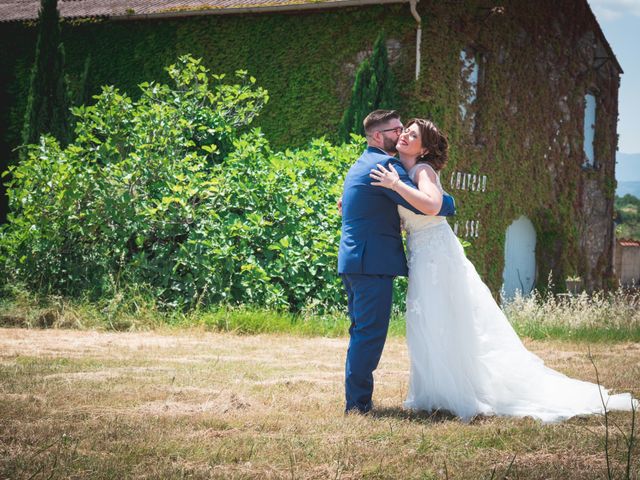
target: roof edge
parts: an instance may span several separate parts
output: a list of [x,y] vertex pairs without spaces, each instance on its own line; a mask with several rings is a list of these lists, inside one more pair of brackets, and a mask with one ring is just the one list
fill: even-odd
[[125,21],[145,19],[174,18],[208,15],[226,15],[256,13],[270,13],[329,9],[388,4],[398,4],[409,3],[411,0],[339,0],[335,1],[315,1],[304,3],[296,3],[284,5],[273,5],[232,8],[227,7],[189,10],[171,10],[163,12],[144,14],[118,15],[108,16],[109,20],[120,21]]
[[[175,18],[208,15],[227,15],[253,13],[285,12],[318,10],[388,4],[401,4],[410,3],[412,0],[332,0],[328,1],[316,0],[299,0],[299,3],[280,5],[275,4],[269,5],[258,5],[237,8],[227,7],[194,8],[193,10],[185,9],[178,9],[152,13],[132,13],[112,15],[107,14],[89,15],[77,15],[61,16],[61,21],[69,21],[96,18],[120,21],[162,18]],[[36,21],[37,17],[29,17],[0,20],[0,23],[20,23]]]
[[619,72],[619,74],[623,74],[624,72],[613,50],[605,36],[595,15],[588,1],[584,0],[587,6],[587,8],[592,17],[593,21],[596,26],[598,34],[603,42],[604,47],[610,55],[615,65]]

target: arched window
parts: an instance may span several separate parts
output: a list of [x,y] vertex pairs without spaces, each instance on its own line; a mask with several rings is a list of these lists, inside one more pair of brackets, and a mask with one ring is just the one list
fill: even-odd
[[535,229],[531,221],[526,216],[521,216],[509,226],[506,232],[505,247],[505,262],[503,274],[502,299],[507,301],[513,299],[518,291],[522,295],[528,295],[533,289],[535,285],[536,275],[536,262],[535,258],[536,238],[536,234]]

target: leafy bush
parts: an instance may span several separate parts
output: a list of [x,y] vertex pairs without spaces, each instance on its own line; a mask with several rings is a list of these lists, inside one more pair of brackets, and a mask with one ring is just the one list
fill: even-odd
[[141,99],[135,102],[112,87],[104,87],[94,105],[76,108],[76,139],[64,150],[54,138],[42,137],[39,145],[29,145],[27,159],[11,169],[9,188],[11,214],[0,235],[0,259],[7,273],[1,281],[21,282],[36,292],[105,299],[131,286],[148,288],[162,306],[188,308],[217,303],[242,303],[297,310],[310,305],[335,305],[343,300],[342,288],[335,272],[340,223],[336,202],[342,187],[342,177],[363,146],[354,144],[337,147],[319,139],[303,150],[274,152],[259,130],[246,130],[269,96],[244,72],[237,73],[241,84],[224,84],[222,76],[211,76],[198,60],[185,56],[167,70],[175,85],[141,84]]

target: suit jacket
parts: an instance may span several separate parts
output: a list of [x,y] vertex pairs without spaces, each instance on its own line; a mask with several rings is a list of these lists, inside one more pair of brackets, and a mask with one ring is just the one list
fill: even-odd
[[[368,147],[362,155],[351,167],[345,179],[342,201],[342,227],[338,258],[338,273],[343,274],[351,273],[376,275],[406,276],[408,272],[400,226],[400,219],[396,205],[401,205],[417,213],[421,213],[404,200],[399,194],[390,189],[371,185],[370,171],[379,163],[387,167],[392,164],[400,176],[399,180],[416,189],[399,160],[388,155],[376,147]],[[452,196],[444,194],[443,205],[438,215],[449,216],[455,214],[455,206]]]

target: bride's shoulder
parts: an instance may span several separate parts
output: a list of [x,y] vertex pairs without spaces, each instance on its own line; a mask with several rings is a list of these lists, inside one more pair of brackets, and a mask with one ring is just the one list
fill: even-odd
[[425,172],[428,177],[429,177],[431,181],[436,182],[439,175],[434,168],[430,165],[426,163],[418,163],[411,169],[412,177],[417,178],[421,172]]

